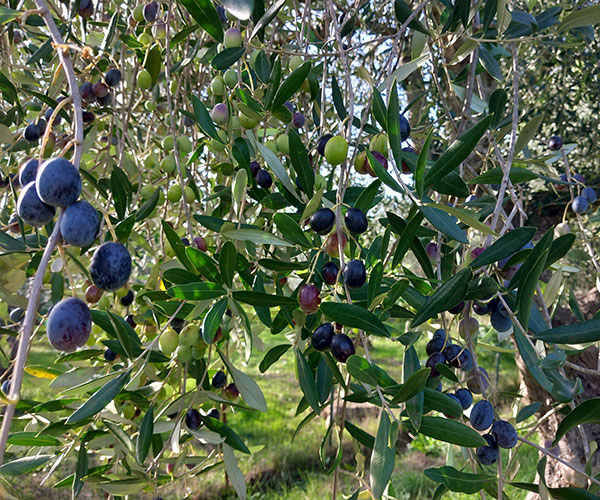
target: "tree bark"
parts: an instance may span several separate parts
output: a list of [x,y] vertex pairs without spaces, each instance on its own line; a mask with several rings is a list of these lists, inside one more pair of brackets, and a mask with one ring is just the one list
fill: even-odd
[[[540,418],[552,409],[553,399],[535,380],[528,371],[521,357],[517,355],[517,364],[521,380],[521,390],[524,397],[524,404],[540,401],[542,405],[538,414]],[[557,446],[553,451],[562,458],[575,466],[585,470],[586,463],[585,448],[580,429],[576,428],[567,433],[559,442]],[[555,488],[572,486],[585,489],[587,482],[585,478],[554,460],[549,459],[547,463],[545,478],[547,486]],[[565,373],[570,380],[581,379],[583,390],[574,400],[575,405],[587,399],[600,396],[600,376],[590,375],[565,367]],[[538,427],[537,434],[532,436],[533,440],[538,439],[541,446],[550,447],[559,424],[563,417],[559,414],[554,414]],[[577,298],[585,318],[589,320],[600,306],[600,296],[595,288],[586,293],[580,294]],[[587,369],[598,370],[598,352],[597,347],[592,347],[577,355],[568,357],[569,361]],[[574,323],[577,320],[568,309],[559,307],[553,319],[553,327]],[[600,445],[600,425],[594,424],[585,424],[581,427],[590,445],[594,441]],[[593,473],[597,473],[600,469],[600,454],[596,453],[592,455]],[[531,493],[527,496],[527,500],[540,500],[540,495]]]

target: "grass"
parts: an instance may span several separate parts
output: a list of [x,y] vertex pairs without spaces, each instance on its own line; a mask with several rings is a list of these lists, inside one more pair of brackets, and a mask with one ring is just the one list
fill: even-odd
[[[248,367],[242,369],[258,381],[267,401],[268,413],[250,412],[228,413],[227,421],[246,442],[254,453],[249,457],[238,455],[240,466],[247,479],[249,498],[259,500],[291,500],[325,498],[330,496],[332,476],[325,474],[318,458],[320,442],[326,430],[326,418],[317,418],[307,425],[292,442],[291,437],[305,414],[295,416],[297,404],[302,395],[296,380],[294,356],[291,350],[264,374],[260,374],[257,367],[264,353],[255,351]],[[454,462],[460,470],[465,462],[459,449],[420,435],[397,455],[392,481],[395,497],[399,499],[431,498],[438,485],[424,475],[422,470]],[[165,500],[186,498],[203,499],[232,499],[236,497],[232,490],[224,488],[224,469],[221,467],[207,474],[161,488],[161,494]],[[498,367],[500,392],[516,392],[518,387],[514,357],[506,354],[498,358],[494,352],[481,350],[480,363],[485,367]],[[371,351],[372,359],[394,378],[401,379],[401,345],[388,341],[375,341]],[[26,483],[19,482],[23,500],[33,499],[43,495],[61,500],[70,498],[70,489],[56,490],[38,487],[42,474],[32,474],[26,478]],[[24,397],[43,401],[52,398],[56,392],[48,387],[50,381],[26,375]],[[523,448],[519,455],[520,469],[514,480],[533,482],[538,452]],[[377,424],[377,410],[359,408],[350,414],[353,422],[375,435]],[[55,353],[36,346],[31,352],[31,363],[43,366],[53,366]],[[339,476],[340,490],[348,496],[357,489],[357,480],[342,472]],[[346,435],[344,470],[352,472],[356,464],[350,438]],[[262,338],[266,350],[287,340],[265,334]],[[74,470],[74,459],[59,468],[56,478],[63,478]],[[509,398],[499,397],[501,415],[512,415]],[[513,500],[526,498],[525,492],[507,486],[506,491]],[[366,465],[362,472],[364,479],[369,480],[368,466],[370,458],[368,451],[363,450]],[[443,497],[452,500],[460,500],[474,497],[457,493],[450,493]],[[420,341],[417,346],[421,359],[425,359],[424,342]],[[86,487],[79,498],[94,498]],[[491,344],[497,343],[484,335],[484,339]],[[146,493],[132,498],[148,498]],[[494,369],[488,370],[493,377]],[[505,455],[503,463],[508,463]]]

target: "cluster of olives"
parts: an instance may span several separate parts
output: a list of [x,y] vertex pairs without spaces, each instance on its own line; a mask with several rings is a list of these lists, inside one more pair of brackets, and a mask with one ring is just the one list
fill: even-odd
[[[82,105],[87,106],[97,102],[101,106],[110,106],[112,103],[112,95],[109,89],[116,87],[121,81],[122,75],[120,70],[114,68],[107,71],[104,76],[103,81],[97,81],[94,83],[87,81],[81,84],[79,89],[82,100]],[[89,111],[83,111],[83,121],[87,123],[94,121],[94,114]]]
[[473,406],[469,418],[472,427],[479,431],[485,431],[491,428],[490,432],[483,435],[488,445],[476,448],[476,456],[482,465],[491,465],[497,462],[500,452],[499,448],[510,449],[516,445],[518,438],[517,433],[513,425],[504,420],[496,420],[493,406],[488,400],[481,400]]
[[[19,179],[23,186],[17,202],[17,214],[27,224],[38,228],[52,222],[57,207],[63,208],[64,212],[60,224],[60,233],[63,243],[80,247],[87,247],[93,243],[99,233],[100,219],[97,212],[89,202],[82,200],[78,201],[82,186],[81,177],[76,167],[65,158],[56,158],[45,161],[40,167],[37,159],[29,160],[20,168]],[[61,301],[53,307],[48,317],[47,328],[48,339],[55,348],[64,351],[73,351],[87,342],[91,329],[91,316],[87,305],[78,298],[72,297]],[[93,256],[90,266],[90,274],[95,287],[100,292],[106,290],[114,291],[124,286],[128,281],[131,271],[131,257],[124,245],[114,242],[106,242],[98,247]]]
[[486,303],[476,302],[473,303],[473,311],[478,315],[485,315],[489,313],[491,325],[499,332],[508,332],[513,326],[509,313],[503,303],[497,298],[495,298]]
[[[577,183],[577,194],[572,201],[571,207],[574,213],[579,214],[584,214],[588,211],[589,207],[597,201],[597,194],[593,188],[585,185],[585,179],[583,175],[579,174],[572,174],[571,179]],[[561,150],[563,146],[563,142],[561,136],[552,136],[548,143],[549,149],[553,151],[557,151]],[[566,182],[569,180],[569,176],[565,173],[560,176],[561,181]],[[559,189],[564,189],[564,186],[559,186]]]
[[355,348],[352,339],[344,333],[335,333],[334,326],[330,323],[324,323],[317,327],[313,332],[311,338],[311,344],[313,348],[321,352],[329,350],[334,358],[341,363],[345,363],[349,357],[355,353]]
[[426,362],[426,366],[431,368],[430,377],[435,379],[441,375],[435,365],[446,364],[454,368],[458,368],[464,371],[470,371],[473,367],[473,361],[471,353],[467,347],[454,344],[445,329],[438,329],[426,346],[426,352],[429,356]]

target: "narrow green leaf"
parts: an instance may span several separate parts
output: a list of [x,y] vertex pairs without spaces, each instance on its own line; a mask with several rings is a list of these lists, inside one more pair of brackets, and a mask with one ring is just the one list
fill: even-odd
[[235,300],[254,306],[267,307],[289,306],[294,307],[298,306],[298,302],[296,298],[282,295],[276,295],[255,291],[235,291],[231,294]]
[[227,48],[216,54],[211,63],[212,67],[216,70],[221,71],[225,70],[231,66],[235,63],[244,55],[245,51],[245,47],[234,47],[232,48]]
[[281,106],[297,92],[308,75],[311,68],[311,62],[305,62],[290,74],[287,79],[283,82],[277,91],[269,109],[276,110]]
[[472,152],[479,141],[487,129],[492,119],[492,115],[488,115],[460,136],[436,161],[428,171],[425,176],[425,188],[431,186],[433,182],[444,177],[459,166]]
[[179,261],[183,264],[185,268],[194,273],[195,269],[189,260],[186,254],[186,248],[183,244],[180,238],[175,231],[166,221],[162,220],[161,222],[163,230],[167,239]]
[[369,277],[367,295],[367,302],[369,306],[371,306],[376,296],[378,295],[381,284],[383,277],[383,264],[380,260],[372,269]]
[[428,203],[427,206],[433,207],[448,213],[460,220],[460,222],[477,230],[487,235],[496,235],[496,233],[487,225],[479,221],[476,214],[467,209],[461,209],[450,206],[444,204]]
[[579,425],[586,423],[600,423],[600,398],[593,398],[582,402],[569,413],[561,422],[558,427],[553,445],[556,446],[560,439],[570,430]]
[[332,75],[332,97],[334,105],[339,118],[343,121],[347,116],[346,106],[343,101],[343,96],[335,75]]
[[534,295],[538,284],[538,281],[544,269],[549,251],[547,248],[539,257],[525,276],[519,286],[517,294],[517,301],[519,305],[518,318],[526,332],[528,329]]
[[373,497],[377,499],[381,498],[393,472],[395,459],[395,448],[389,447],[390,435],[390,421],[386,411],[382,411],[371,457],[370,468],[370,483],[372,490]]
[[314,188],[314,174],[311,167],[308,153],[299,135],[294,129],[290,129],[288,134],[289,138],[290,157],[293,169],[294,169],[302,187],[304,192],[309,199],[313,196]]
[[[495,167],[485,171],[485,172],[474,178],[469,180],[467,184],[500,184],[504,175],[503,170],[499,167]],[[539,178],[539,175],[529,169],[518,167],[511,167],[509,175],[509,179],[514,184],[529,182],[532,180]]]
[[377,160],[369,150],[367,150],[367,156],[369,164],[372,169],[380,180],[393,190],[400,193],[404,193],[405,191],[402,187],[384,168]]
[[261,361],[259,365],[259,370],[261,373],[265,373],[269,367],[279,360],[292,346],[291,344],[282,344],[274,347],[269,350]]
[[147,456],[151,444],[154,428],[154,413],[153,406],[150,406],[147,411],[141,423],[136,445],[136,457],[139,464],[143,464]]
[[385,392],[395,393],[390,404],[395,404],[407,401],[423,391],[431,370],[430,368],[419,368],[409,376],[403,384],[399,385],[398,389],[390,388]]
[[548,393],[552,393],[553,385],[541,369],[539,365],[540,360],[535,350],[525,337],[523,333],[517,328],[515,328],[513,333],[516,345],[523,360],[529,371],[534,378]]
[[128,372],[124,372],[116,378],[111,380],[96,392],[79,408],[67,419],[66,424],[71,424],[79,422],[87,418],[95,415],[108,405],[120,392],[127,382],[128,382],[130,373]]
[[237,435],[233,429],[222,422],[221,421],[211,417],[201,415],[201,419],[208,429],[217,433],[224,438],[226,443],[233,448],[246,454],[250,454],[250,451],[241,438]]
[[437,208],[422,205],[417,207],[432,225],[447,236],[452,239],[465,244],[469,243],[466,233],[459,227],[455,219],[446,212]]
[[272,21],[279,11],[283,6],[285,4],[285,0],[278,0],[274,3],[273,3],[256,24],[249,38],[250,41],[255,36]]
[[230,360],[219,351],[219,355],[227,367],[229,372],[233,378],[240,393],[245,402],[251,407],[262,412],[267,412],[267,405],[263,394],[259,386],[251,377],[237,369],[230,361]]
[[462,472],[450,466],[444,466],[437,468],[430,468],[425,470],[424,474],[432,480],[444,484],[450,491],[460,492],[470,494],[474,494],[480,491],[487,485],[495,482],[495,476],[483,474],[475,474]]
[[190,300],[194,301],[203,300],[208,300],[220,297],[226,294],[226,290],[215,283],[205,282],[197,282],[195,283],[191,283],[180,285],[178,285],[168,288],[166,292],[169,296],[183,300]]
[[580,27],[594,25],[600,23],[600,5],[593,5],[572,12],[565,16],[558,27],[558,31],[565,31]]
[[595,342],[600,341],[600,319],[593,319],[591,320],[553,328],[549,330],[543,331],[534,335],[534,340],[541,340],[548,343],[561,344],[584,344],[590,342]]
[[516,141],[514,154],[516,155],[521,152],[535,135],[537,131],[542,123],[544,118],[544,114],[541,114],[534,117],[522,128]]
[[402,157],[403,153],[401,144],[400,125],[399,117],[400,113],[398,94],[396,79],[394,79],[388,101],[387,118],[388,130],[388,139],[396,165],[400,170],[402,163]]
[[[425,179],[425,172],[428,158],[429,154],[430,145],[434,130],[432,127],[419,154],[416,169],[414,173],[415,185],[416,191],[421,199],[424,193]],[[398,1],[403,1],[401,0],[395,0]]]
[[278,229],[286,239],[299,245],[306,248],[310,248],[312,245],[306,236],[305,231],[303,231],[299,224],[289,215],[284,213],[278,213],[273,216],[273,219]]
[[433,293],[432,295],[428,296],[424,304],[420,309],[411,324],[411,328],[417,326],[434,317],[441,312],[449,309],[461,302],[464,298],[468,290],[468,283],[472,280],[473,274],[472,270],[467,267],[456,274]]
[[350,422],[347,419],[344,424],[345,428],[351,436],[355,438],[359,443],[371,449],[373,449],[375,441],[375,437],[369,433],[361,429]]
[[249,241],[258,244],[284,246],[288,247],[294,245],[270,233],[264,231],[251,229],[236,229],[234,230],[224,232],[223,235],[229,238],[242,241]]
[[[395,0],[394,3],[395,14],[398,21],[401,25],[412,15],[412,10],[408,4],[403,0]],[[417,19],[413,19],[409,24],[409,28],[413,29],[427,35],[430,33],[421,22]]]
[[222,22],[214,5],[211,0],[178,0],[186,9],[194,19],[202,28],[205,31],[217,41],[222,43],[224,34]]
[[313,409],[317,416],[320,412],[318,389],[316,384],[314,375],[307,361],[299,349],[295,349],[296,367],[299,383],[305,398]]
[[532,239],[537,230],[535,227],[522,227],[511,230],[501,237],[471,262],[471,266],[473,269],[493,263],[505,258],[509,257],[518,251]]
[[192,94],[191,99],[195,117],[198,124],[203,132],[220,143],[223,142],[217,132],[216,128],[208,111],[204,105],[199,98]]
[[227,287],[231,288],[235,271],[237,259],[237,250],[234,244],[230,241],[226,241],[222,246],[219,256],[219,260],[221,275],[224,283]]
[[222,325],[223,316],[227,308],[228,298],[224,298],[213,304],[213,305],[204,318],[202,326],[202,339],[208,344],[212,344],[214,340],[214,337],[218,329]]
[[24,457],[5,463],[0,466],[0,475],[19,475],[27,473],[37,469],[53,457],[53,455],[40,455],[36,456]]
[[381,94],[377,88],[373,87],[372,89],[373,93],[373,98],[372,109],[373,115],[384,131],[387,131],[387,110]]
[[341,303],[325,302],[320,305],[321,312],[332,321],[337,322],[349,327],[361,329],[367,332],[386,337],[390,335],[386,327],[379,318],[369,311],[359,306],[353,304]]
[[451,420],[445,418],[433,416],[423,416],[419,433],[438,440],[461,446],[472,447],[486,446],[487,442],[478,432],[467,426],[457,421]]

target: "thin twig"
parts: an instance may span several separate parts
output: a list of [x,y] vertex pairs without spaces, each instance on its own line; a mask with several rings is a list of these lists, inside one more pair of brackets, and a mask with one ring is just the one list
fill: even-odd
[[[20,397],[21,386],[29,349],[29,344],[35,324],[35,318],[44,276],[48,263],[60,238],[59,228],[63,213],[60,211],[53,231],[49,238],[34,279],[31,289],[15,363],[8,399],[14,402],[8,406],[5,413],[0,434],[0,465],[4,460],[4,454],[17,401]],[[61,49],[57,53],[64,72],[67,78],[73,104],[74,122],[74,152],[72,162],[78,169],[83,150],[83,125],[81,99],[77,82],[72,63],[67,52]],[[64,41],[44,0],[35,0],[41,14],[55,44],[59,46],[63,45]]]

